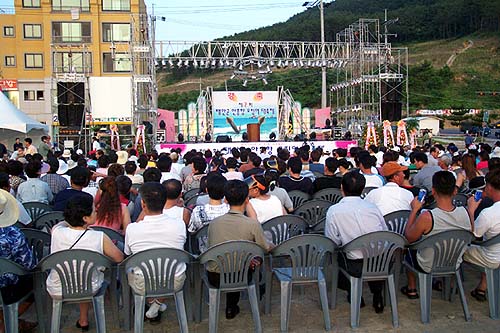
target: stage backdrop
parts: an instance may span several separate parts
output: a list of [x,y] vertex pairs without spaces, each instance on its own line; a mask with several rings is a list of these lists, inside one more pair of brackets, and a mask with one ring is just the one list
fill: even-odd
[[214,121],[213,128],[213,133],[214,139],[220,135],[227,135],[231,137],[233,141],[241,141],[242,133],[246,131],[246,125],[250,123],[261,123],[260,130],[261,138],[268,138],[269,134],[273,132],[278,135],[278,91],[254,91],[250,92],[234,91],[213,91],[213,117]]
[[[173,149],[181,148],[183,154],[190,150],[194,149],[200,151],[204,151],[209,149],[212,151],[222,151],[224,148],[228,154],[233,147],[238,148],[242,146],[246,147],[259,154],[261,146],[266,148],[266,154],[270,155],[277,155],[277,149],[280,147],[285,148],[292,152],[297,148],[301,147],[304,143],[291,141],[288,142],[280,141],[275,142],[241,142],[219,143],[171,143],[159,144],[155,147],[158,153],[165,152],[169,152]],[[309,141],[308,143],[311,147],[313,149],[320,147],[326,152],[332,152],[334,149],[341,148],[349,149],[353,147],[357,146],[357,141]]]

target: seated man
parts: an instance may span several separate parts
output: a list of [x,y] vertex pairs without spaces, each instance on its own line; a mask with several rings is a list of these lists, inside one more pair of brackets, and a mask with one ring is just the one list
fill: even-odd
[[[262,228],[259,222],[244,215],[245,210],[249,200],[249,191],[246,183],[238,180],[231,180],[226,183],[224,190],[225,199],[230,206],[230,211],[210,222],[208,232],[208,243],[209,247],[228,241],[237,240],[246,240],[254,242],[268,251],[269,247]],[[233,319],[239,312],[238,304],[240,296],[240,292],[230,292],[226,294],[226,319]],[[220,281],[220,274],[219,269],[212,261],[207,265],[208,275],[208,279],[212,285],[219,286]]]
[[72,171],[71,178],[71,187],[61,191],[55,196],[54,205],[53,209],[56,211],[65,211],[66,205],[70,198],[77,195],[89,195],[87,196],[92,197],[89,193],[83,192],[83,188],[84,188],[88,185],[90,176],[90,171],[84,167],[76,166]]
[[[125,239],[125,254],[128,255],[154,248],[171,248],[184,249],[184,244],[186,240],[186,231],[185,224],[182,219],[171,219],[162,212],[167,199],[167,191],[164,186],[159,183],[153,182],[145,182],[140,189],[142,210],[144,213],[144,219],[139,223],[131,223],[127,228]],[[128,273],[130,283],[135,292],[139,294],[144,294],[144,278],[140,269],[135,269]],[[161,315],[159,311],[165,310],[166,306],[163,305],[160,300],[155,299],[150,302],[150,307],[146,314],[147,318],[154,322],[159,322]],[[175,276],[174,288],[177,290],[182,288],[185,278],[186,265],[182,264],[177,266],[177,270]]]
[[[496,169],[489,172],[486,176],[486,184],[483,195],[493,200],[494,204],[490,207],[483,210],[476,219],[473,226],[475,237],[483,237],[485,241],[492,238],[500,233],[500,169]],[[463,259],[466,261],[484,267],[494,269],[498,268],[500,263],[500,244],[496,244],[488,247],[481,247],[472,245],[465,251]],[[481,278],[479,284],[470,294],[479,301],[486,301],[485,293],[487,285],[485,273],[481,273]],[[482,200],[475,201],[473,195],[468,201],[469,216],[473,217],[476,209],[480,204]]]
[[388,162],[383,164],[381,173],[386,178],[387,182],[384,186],[380,187],[369,192],[365,198],[365,200],[376,205],[384,216],[390,213],[401,210],[411,210],[410,204],[414,197],[412,193],[406,189],[400,187],[404,182],[404,171],[408,169],[408,167],[399,165],[397,162]]
[[[325,236],[333,240],[338,246],[342,246],[348,243],[354,239],[371,232],[388,230],[380,210],[374,205],[364,200],[360,197],[365,186],[366,181],[364,176],[356,171],[350,171],[344,175],[342,179],[341,188],[344,198],[338,203],[329,208],[326,215]],[[351,253],[347,253],[347,257],[341,255],[338,259],[339,266],[345,269],[353,276],[360,277],[363,267],[363,257],[361,253],[356,250]],[[383,282],[379,281],[369,281],[370,290],[373,294],[373,306],[378,314],[384,311],[383,298],[382,299]],[[346,290],[350,293],[350,281],[340,272],[338,285],[340,289]],[[348,295],[348,299],[350,302],[350,295]]]
[[301,176],[302,167],[302,163],[299,157],[291,157],[287,163],[287,168],[290,176],[281,176],[278,181],[280,186],[289,192],[294,190],[298,190],[307,193],[311,195],[313,194],[313,183],[311,179],[306,177]]
[[425,188],[428,192],[432,190],[432,182],[433,176],[436,172],[441,171],[440,167],[436,165],[432,166],[428,163],[428,158],[426,154],[421,152],[417,152],[412,155],[412,158],[416,167],[419,171],[413,178],[413,185],[421,188]]
[[[405,235],[409,243],[412,243],[440,232],[459,229],[471,231],[471,224],[467,210],[463,207],[456,207],[453,205],[452,198],[456,193],[455,179],[451,172],[447,171],[437,171],[432,177],[432,194],[436,202],[436,208],[422,212],[416,217],[423,205],[416,197],[411,204],[412,210],[405,231]],[[405,259],[414,267],[425,272],[430,272],[434,255],[432,249],[426,249],[422,251],[414,251],[410,250]],[[411,272],[407,272],[408,278],[408,285],[400,290],[411,299],[418,298],[415,275]]]
[[337,177],[335,173],[336,173],[339,164],[338,160],[332,157],[326,159],[323,172],[325,176],[316,178],[313,184],[314,186],[314,192],[317,192],[323,189],[330,188],[336,188],[340,189],[341,183],[341,177]]

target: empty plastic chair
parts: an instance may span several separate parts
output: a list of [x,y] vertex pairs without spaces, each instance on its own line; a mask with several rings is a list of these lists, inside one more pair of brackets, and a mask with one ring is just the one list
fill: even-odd
[[[177,310],[177,315],[181,332],[188,332],[186,309],[184,299],[183,287],[176,286],[175,282],[177,269],[181,266],[189,264],[193,257],[188,253],[182,250],[171,248],[159,248],[139,252],[129,257],[120,264],[126,273],[134,269],[139,269],[144,277],[144,294],[137,294],[132,287],[135,307],[134,324],[134,332],[137,333],[143,332],[144,318],[144,311],[146,298],[156,297],[174,296]],[[130,308],[130,304],[124,304],[125,307]]]
[[396,211],[388,214],[384,216],[384,219],[387,226],[388,230],[399,234],[403,236],[405,235],[405,229],[409,219],[410,211],[408,210],[399,210],[401,211]]
[[[0,305],[3,310],[5,332],[10,333],[16,333],[19,331],[18,322],[18,318],[19,314],[18,310],[19,304],[25,301],[33,293],[29,292],[18,301],[14,303],[9,304],[5,304],[0,292]],[[20,265],[10,260],[4,258],[0,258],[0,277],[4,274],[10,273],[15,274],[19,276],[31,274],[32,273]],[[40,315],[37,310],[38,320],[42,322],[42,320]]]
[[334,204],[329,201],[315,199],[307,202],[297,208],[293,213],[295,215],[302,216],[309,225],[309,229],[313,232],[322,233],[324,229],[326,214],[329,207],[330,207]]
[[298,190],[295,190],[288,192],[290,198],[293,204],[293,207],[294,209],[300,206],[311,198],[309,194]]
[[338,203],[343,197],[340,189],[334,188],[326,188],[328,189],[323,189],[313,194],[313,199],[318,199],[332,202],[334,204]]
[[44,230],[42,231],[50,232],[53,226],[60,222],[64,220],[64,217],[63,212],[59,211],[50,211],[44,213],[37,218],[34,222],[34,227],[39,230]]
[[270,236],[270,240],[274,245],[278,245],[292,237],[307,233],[308,223],[301,216],[295,215],[281,215],[273,218],[263,223],[262,227],[266,235],[266,237]]
[[19,230],[21,230],[26,238],[28,242],[29,246],[37,257],[37,261],[39,262],[46,256],[50,253],[51,235],[46,232],[39,230],[28,228],[23,228]]
[[39,265],[42,271],[54,270],[60,279],[62,293],[61,297],[52,297],[52,305],[51,332],[54,333],[60,332],[60,319],[62,310],[62,306],[64,302],[78,303],[88,301],[92,301],[95,315],[96,325],[96,331],[106,333],[104,301],[104,292],[103,288],[95,292],[92,285],[93,275],[102,268],[110,270],[112,263],[107,257],[97,252],[86,250],[78,250],[72,249],[54,253],[42,260]]
[[26,202],[22,204],[30,216],[33,222],[34,222],[38,219],[37,218],[44,214],[44,213],[52,211],[52,208],[48,205],[44,203],[38,202]]
[[[220,292],[238,292],[243,290],[247,290],[252,311],[252,315],[255,323],[255,332],[262,332],[257,294],[256,287],[258,279],[258,270],[253,271],[253,278],[249,282],[249,277],[250,267],[252,259],[257,257],[264,258],[264,250],[255,243],[247,241],[229,241],[217,245],[210,248],[199,257],[200,264],[204,265],[210,262],[214,263],[218,267],[220,274],[220,282],[219,287],[212,285],[209,281],[206,269],[202,277],[203,281],[209,290],[209,332],[213,333],[217,332],[220,297]],[[201,303],[201,293],[196,301]]]
[[350,280],[351,287],[350,294],[351,298],[350,302],[351,314],[351,328],[359,327],[361,296],[362,298],[362,285],[364,281],[387,281],[390,296],[391,304],[393,327],[399,327],[395,282],[394,274],[392,264],[395,259],[395,252],[403,249],[407,240],[397,233],[385,231],[379,231],[366,234],[351,241],[342,248],[342,252],[346,254],[353,251],[357,251],[361,253],[363,257],[363,269],[360,278],[352,276],[344,269],[340,268],[341,272]]
[[[292,287],[295,283],[300,285],[313,283],[318,284],[319,293],[325,327],[326,331],[331,328],[328,304],[328,299],[325,275],[322,267],[325,263],[325,256],[333,253],[336,247],[332,240],[324,236],[311,234],[313,235],[302,235],[290,238],[273,249],[271,253],[272,256],[281,256],[290,257],[291,267],[278,267],[272,268],[272,271],[280,282],[281,288],[281,323],[280,325],[282,333],[288,331],[288,327],[290,316],[290,307],[292,292]],[[272,281],[270,279],[266,285],[266,293],[271,294]]]
[[434,256],[431,271],[427,273],[416,269],[406,262],[404,263],[407,268],[415,273],[418,277],[418,282],[420,297],[421,319],[422,323],[429,323],[430,319],[432,288],[432,277],[454,277],[458,286],[464,314],[465,320],[469,322],[471,318],[458,268],[458,263],[462,256],[466,248],[470,243],[474,235],[467,230],[453,230],[439,233],[409,245],[409,249],[418,251],[426,249],[432,249]]

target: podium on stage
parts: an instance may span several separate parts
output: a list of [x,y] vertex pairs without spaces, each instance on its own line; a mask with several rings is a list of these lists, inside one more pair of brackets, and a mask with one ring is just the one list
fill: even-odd
[[256,123],[251,123],[253,124],[247,124],[247,128],[248,140],[250,142],[259,142],[260,140],[260,124]]

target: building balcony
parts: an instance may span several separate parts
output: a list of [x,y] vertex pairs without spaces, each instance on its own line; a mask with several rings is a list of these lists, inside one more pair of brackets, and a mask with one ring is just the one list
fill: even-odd
[[90,36],[52,36],[52,43],[57,44],[87,44],[92,43],[92,37]]

